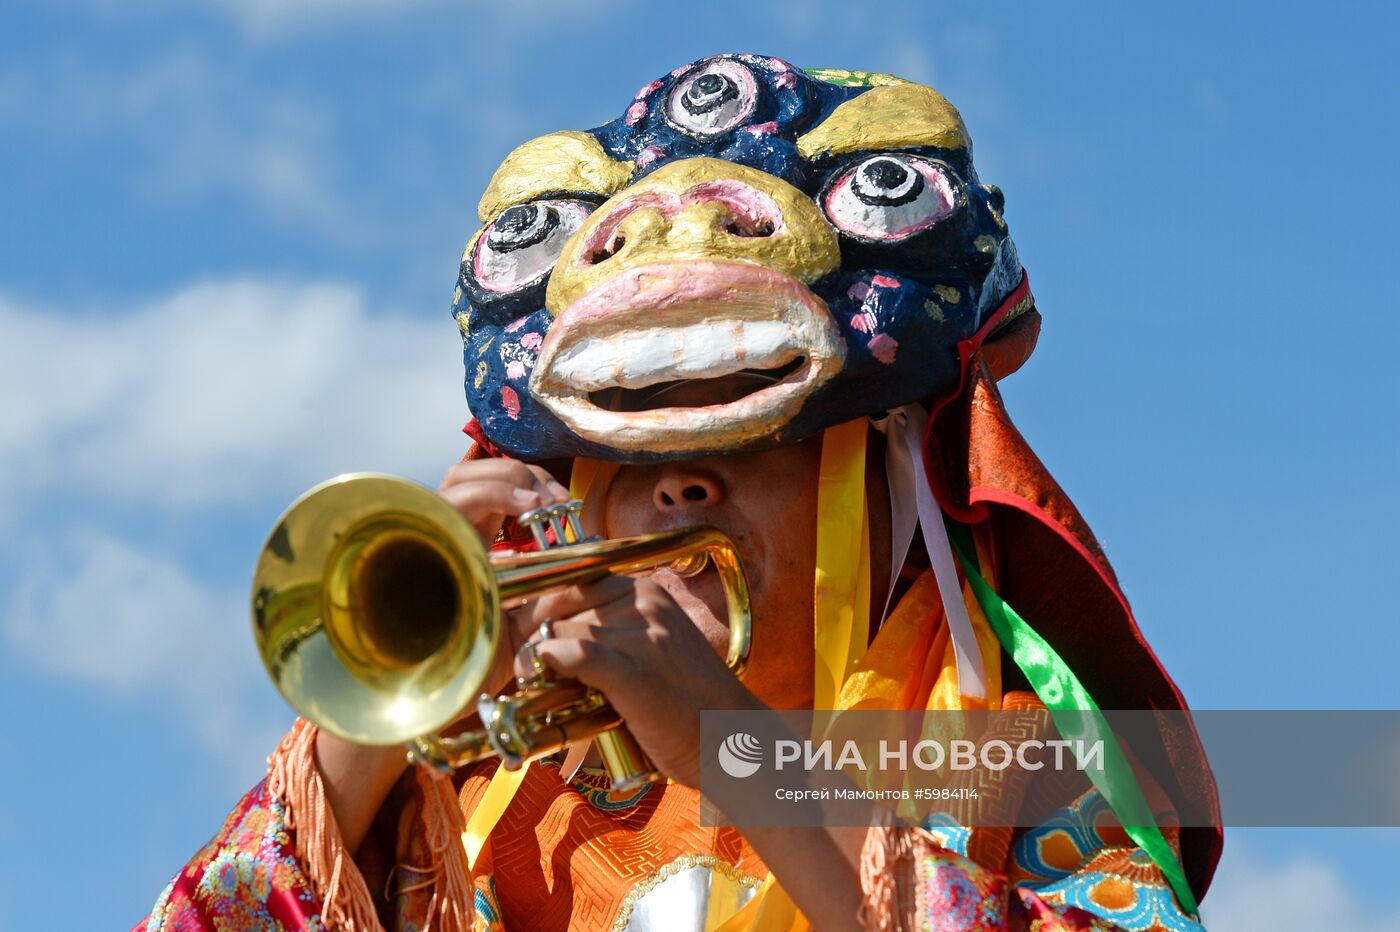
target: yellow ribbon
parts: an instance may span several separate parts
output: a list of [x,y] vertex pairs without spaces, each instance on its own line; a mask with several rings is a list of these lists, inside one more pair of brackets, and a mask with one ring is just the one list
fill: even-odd
[[578,457],[574,459],[570,476],[570,492],[573,499],[586,500],[591,487],[599,471],[600,462],[582,457]]
[[814,586],[814,637],[815,641],[814,710],[833,710],[842,685],[865,651],[869,633],[869,538],[865,496],[866,420],[862,418],[828,429],[823,436],[817,507],[816,567]]
[[482,798],[473,812],[461,837],[467,856],[469,866],[473,868],[492,831],[498,823],[522,784],[530,763],[528,761],[517,770],[508,772],[503,766],[497,768]]
[[619,468],[619,464],[580,457],[576,457],[573,462],[570,479],[571,498],[585,502],[581,517],[586,534],[603,534],[602,507],[604,496]]
[[811,928],[809,923],[770,873],[754,897],[742,908],[710,932],[807,932]]

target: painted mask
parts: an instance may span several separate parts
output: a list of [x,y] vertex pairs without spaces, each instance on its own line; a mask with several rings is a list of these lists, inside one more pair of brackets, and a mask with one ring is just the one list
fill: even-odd
[[[793,441],[847,420],[949,393],[961,380],[959,344],[987,334],[1031,306],[996,187],[980,183],[972,164],[970,139],[958,113],[936,90],[886,75],[796,68],[779,58],[723,54],[680,68],[642,88],[620,118],[588,132],[558,131],[514,149],[496,172],[478,208],[483,228],[469,241],[452,309],[464,337],[467,400],[486,437],[503,451],[529,461],[576,456],[642,462],[747,450]],[[713,383],[701,394],[674,389],[704,381]]]

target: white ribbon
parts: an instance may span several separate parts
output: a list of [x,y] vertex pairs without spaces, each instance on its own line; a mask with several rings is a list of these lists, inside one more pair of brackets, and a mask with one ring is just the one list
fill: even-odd
[[955,654],[960,693],[985,700],[987,692],[985,671],[981,654],[962,593],[962,584],[958,575],[941,510],[929,485],[922,455],[922,445],[928,418],[921,406],[911,404],[894,409],[885,417],[871,423],[886,436],[886,470],[890,493],[891,527],[891,575],[885,609],[880,618],[888,613],[896,582],[911,545],[915,526],[920,528],[936,579]]
[[584,739],[570,743],[564,759],[561,764],[560,773],[561,780],[567,784],[572,780],[582,765],[593,743],[593,739]]

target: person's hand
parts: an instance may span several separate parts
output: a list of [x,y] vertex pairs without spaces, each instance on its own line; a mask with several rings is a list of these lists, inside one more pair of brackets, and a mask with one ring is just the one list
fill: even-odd
[[570,498],[569,491],[542,467],[504,458],[462,461],[449,468],[437,492],[458,510],[489,543],[499,531],[506,517],[516,517],[534,508],[567,502]]
[[[458,510],[481,535],[488,547],[507,517],[516,517],[535,508],[567,502],[570,498],[569,491],[542,467],[504,458],[458,462],[449,468],[437,492]],[[483,690],[495,694],[506,688],[513,680],[512,663],[528,632],[519,633],[507,615],[493,665],[482,685]],[[474,711],[467,709],[463,713],[469,717]]]
[[728,668],[712,644],[663,587],[651,580],[609,575],[599,581],[546,594],[514,612],[519,630],[534,631],[544,619],[552,620],[552,637],[534,642],[539,657],[558,677],[576,679],[602,692],[659,770],[678,783],[698,788],[700,773],[700,710],[760,709],[764,707]]

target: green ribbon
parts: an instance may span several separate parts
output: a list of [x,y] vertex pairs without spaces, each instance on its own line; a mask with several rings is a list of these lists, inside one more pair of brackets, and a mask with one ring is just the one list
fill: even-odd
[[1107,802],[1132,840],[1151,858],[1166,879],[1181,906],[1194,915],[1199,907],[1186,879],[1182,865],[1159,828],[1134,773],[1101,710],[1075,674],[1052,647],[1015,610],[993,590],[981,575],[969,527],[948,519],[947,524],[951,541],[977,600],[1000,643],[1027,678],[1040,700],[1045,704],[1062,738],[1104,743],[1103,769],[1085,768],[1093,784]]

